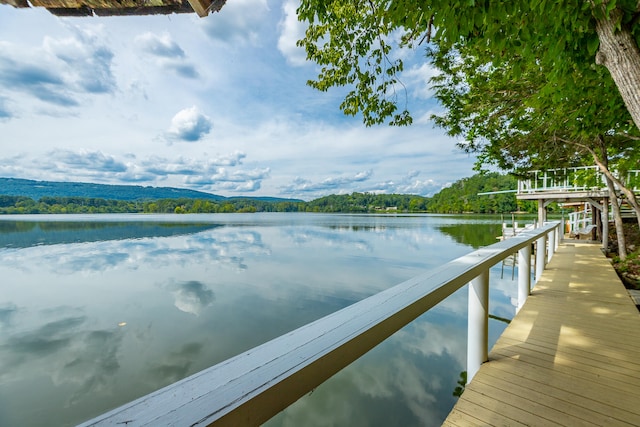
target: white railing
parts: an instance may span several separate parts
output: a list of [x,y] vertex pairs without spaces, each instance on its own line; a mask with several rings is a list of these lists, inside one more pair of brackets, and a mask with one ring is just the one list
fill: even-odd
[[518,221],[513,221],[510,227],[506,222],[503,222],[502,227],[502,240],[514,237],[521,233],[535,228],[536,226],[535,222],[530,224],[526,224],[522,227],[519,227]]
[[579,234],[581,230],[586,230],[592,225],[593,221],[591,208],[588,203],[584,203],[582,210],[568,213],[569,233],[572,235]]
[[627,177],[625,182],[628,187],[630,188],[636,193],[640,192],[640,170],[631,170],[627,173]]
[[248,351],[88,421],[81,426],[162,426],[258,425],[266,421],[393,334],[469,282],[467,373],[469,381],[488,357],[488,311],[489,272],[492,267],[514,253],[518,252],[518,310],[531,290],[531,249],[534,242],[537,248],[535,259],[535,277],[539,278],[545,265],[557,249],[561,228],[561,222],[554,222],[478,250],[372,296]]
[[[604,177],[597,166],[587,166],[583,167],[579,167],[556,169],[552,169],[544,171],[531,171],[529,179],[519,179],[517,193],[522,194],[549,191],[562,191],[571,192],[597,190],[605,190],[607,188]],[[625,185],[635,192],[640,192],[640,170],[631,170],[626,173],[624,180]]]

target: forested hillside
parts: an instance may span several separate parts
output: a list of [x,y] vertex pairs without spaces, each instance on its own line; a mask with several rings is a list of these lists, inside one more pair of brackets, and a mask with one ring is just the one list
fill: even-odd
[[[492,173],[476,175],[459,180],[430,198],[417,195],[362,193],[358,192],[342,195],[330,195],[306,202],[299,200],[264,197],[228,198],[202,193],[208,197],[198,197],[198,191],[144,187],[122,188],[128,186],[97,186],[102,193],[94,193],[91,189],[92,184],[79,185],[71,183],[48,183],[53,185],[44,188],[55,188],[64,193],[65,184],[69,184],[69,188],[83,189],[86,194],[113,194],[120,198],[45,195],[37,198],[22,194],[5,194],[6,188],[0,188],[0,214],[77,213],[223,213],[246,212],[315,212],[338,213],[419,213],[423,212],[440,213],[505,213],[517,211],[535,212],[535,206],[530,202],[517,202],[513,192],[500,194],[482,195],[477,193],[513,190],[517,185],[517,180],[510,176]],[[167,190],[186,191],[191,197],[166,197],[154,198],[155,190]],[[31,181],[31,186],[40,186],[40,182]],[[34,194],[29,191],[22,191],[28,194]]]
[[483,193],[516,190],[517,186],[517,179],[513,176],[496,173],[488,173],[486,174],[479,174],[457,181],[449,187],[445,188],[431,198],[428,205],[428,212],[447,213],[463,213],[467,212],[480,213],[503,213],[519,211],[535,212],[536,206],[530,202],[517,201],[514,192],[485,195],[478,194]]
[[408,212],[426,212],[427,208],[428,198],[415,195],[387,194],[361,193],[355,192],[348,195],[332,195],[313,200],[307,203],[307,211],[318,212]]
[[[90,183],[70,182],[38,181],[14,178],[0,178],[0,195],[13,196],[22,196],[35,200],[39,200],[44,197],[59,198],[79,198],[102,199],[126,201],[170,199],[178,199],[182,198],[212,200],[218,201],[229,199],[223,196],[194,190],[170,187],[159,187],[128,185],[111,185]],[[255,199],[273,202],[288,201],[301,201],[297,200],[269,197],[255,197]]]

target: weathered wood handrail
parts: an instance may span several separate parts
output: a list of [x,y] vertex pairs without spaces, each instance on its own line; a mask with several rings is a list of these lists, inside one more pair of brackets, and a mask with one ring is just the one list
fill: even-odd
[[[512,238],[478,250],[404,282],[200,372],[81,424],[81,426],[160,426],[259,425],[269,419],[460,288],[470,282],[469,319],[468,378],[470,379],[487,357],[488,303],[489,270],[493,266],[517,251],[519,255],[518,294],[520,299],[529,294],[531,273],[531,245],[535,242],[539,249],[535,264],[544,264],[546,241],[548,235],[548,258],[552,256],[557,246],[556,234],[560,232],[561,222],[554,222]],[[536,277],[539,277],[541,266],[536,266]]]

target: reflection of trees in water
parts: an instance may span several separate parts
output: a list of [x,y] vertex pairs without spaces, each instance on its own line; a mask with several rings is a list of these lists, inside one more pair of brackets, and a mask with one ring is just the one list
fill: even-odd
[[49,245],[131,239],[136,239],[148,237],[166,237],[192,234],[222,226],[218,224],[192,224],[145,222],[98,222],[94,221],[82,222],[48,221],[0,221],[0,248],[24,248],[39,245]]
[[467,382],[467,371],[464,371],[460,372],[459,378],[457,382],[458,386],[454,389],[453,396],[457,397],[461,397],[465,389]]
[[34,229],[38,225],[34,222],[18,221],[0,221],[0,235],[6,233],[13,233],[26,232]]
[[496,238],[502,234],[502,226],[498,223],[460,223],[458,224],[442,225],[436,227],[440,232],[453,238],[456,242],[470,246],[475,249],[481,247],[490,245],[497,242]]

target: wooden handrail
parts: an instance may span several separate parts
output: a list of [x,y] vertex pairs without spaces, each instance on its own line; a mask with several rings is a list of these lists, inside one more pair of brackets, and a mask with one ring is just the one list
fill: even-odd
[[[471,281],[481,287],[488,286],[489,268],[516,252],[530,259],[531,244],[535,242],[542,248],[546,247],[545,238],[549,235],[549,257],[553,254],[557,245],[554,235],[560,230],[561,222],[554,222],[512,238],[475,251],[299,328],[243,353],[88,421],[80,426],[235,426],[259,425],[272,417],[425,312]],[[481,301],[477,308],[470,299],[470,309],[477,320],[469,319],[470,325],[478,323],[478,332],[469,333],[468,364],[479,366],[486,358],[487,349],[486,326],[488,315],[487,301]],[[519,272],[519,295],[528,294],[530,286],[530,263],[526,261],[527,268]],[[472,366],[470,379],[477,368]]]

